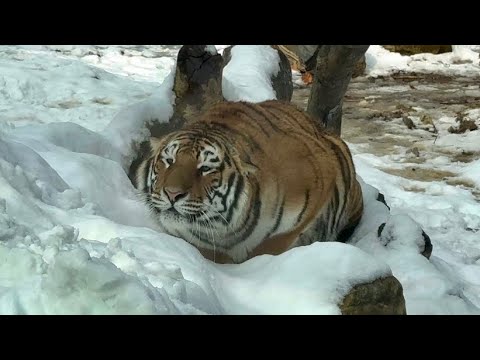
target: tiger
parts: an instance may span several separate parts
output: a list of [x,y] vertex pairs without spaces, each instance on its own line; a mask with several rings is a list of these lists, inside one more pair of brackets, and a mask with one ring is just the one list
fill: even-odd
[[295,247],[309,245],[316,241],[346,241],[363,216],[363,196],[349,148],[340,137],[328,131],[308,114],[291,103],[273,100],[256,103],[241,101],[233,102],[225,100],[214,105],[178,130],[157,138],[150,138],[151,152],[137,168],[134,185],[143,195],[162,232],[185,240],[197,248],[204,257],[217,263],[240,263],[259,255],[279,255]]

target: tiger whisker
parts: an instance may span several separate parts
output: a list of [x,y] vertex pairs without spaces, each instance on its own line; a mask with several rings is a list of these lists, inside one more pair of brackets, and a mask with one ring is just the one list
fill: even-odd
[[[213,246],[213,261],[215,264],[216,260],[216,247],[215,240],[213,235],[213,231],[211,231],[211,235]],[[202,211],[202,213],[205,217],[206,219],[207,229],[212,230],[210,220],[206,212]]]
[[211,211],[215,214],[220,216],[223,220],[224,225],[226,225],[234,234],[236,239],[239,236],[233,227],[218,210],[215,209],[212,205],[208,204],[205,203],[205,205],[209,208],[207,209]]

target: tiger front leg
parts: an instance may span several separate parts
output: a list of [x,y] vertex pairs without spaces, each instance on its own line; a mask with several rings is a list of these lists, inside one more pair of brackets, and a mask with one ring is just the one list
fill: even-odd
[[248,259],[252,258],[256,256],[268,254],[271,255],[279,255],[285,252],[291,248],[295,244],[297,240],[299,235],[298,231],[295,230],[293,231],[276,235],[264,240],[260,245],[256,247],[253,251],[249,253]]

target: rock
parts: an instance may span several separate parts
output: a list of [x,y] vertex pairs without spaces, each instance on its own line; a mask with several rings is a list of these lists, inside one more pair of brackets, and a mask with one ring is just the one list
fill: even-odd
[[378,279],[370,283],[357,285],[345,296],[339,307],[343,315],[406,315],[406,308],[402,285],[393,275],[389,277]]
[[430,238],[423,230],[422,232],[422,236],[425,242],[425,246],[424,250],[421,254],[428,259],[430,259],[431,253],[432,255],[433,246],[431,242]]
[[448,52],[452,52],[452,45],[383,45],[384,48],[390,51],[399,53],[403,55],[412,55],[422,53],[426,53],[439,54]]
[[474,131],[478,129],[478,127],[475,122],[474,120],[466,119],[464,115],[458,115],[456,119],[456,122],[458,122],[458,126],[455,127],[451,126],[448,128],[448,132],[456,134],[458,134],[464,133],[468,130],[469,131]]
[[[293,88],[292,75],[290,63],[286,55],[275,46],[271,46],[277,51],[280,59],[280,69],[276,76],[272,77],[271,82],[274,90],[276,94],[277,100],[287,101],[290,102],[293,94]],[[234,46],[231,46],[224,49],[223,53],[224,63],[224,67],[227,65],[231,58],[231,50]]]
[[412,148],[407,150],[406,153],[407,154],[412,154],[416,156],[416,157],[420,157],[420,153],[418,147],[414,147]]
[[385,198],[383,193],[379,192],[376,200],[384,204],[388,209],[389,211],[390,209],[390,208],[386,202]]
[[412,120],[409,118],[405,116],[404,118],[403,116],[403,122],[407,127],[409,129],[416,129],[416,127]]
[[[430,259],[433,249],[433,245],[432,245],[430,237],[426,234],[424,230],[420,230],[422,231],[423,245],[423,247],[420,246],[418,251],[420,254],[428,259]],[[382,237],[382,235],[386,225],[386,223],[383,223],[378,227],[377,232],[377,236],[380,240]],[[388,246],[388,243],[392,241],[391,236],[387,235],[387,239],[383,239],[382,241],[384,242],[384,246]]]

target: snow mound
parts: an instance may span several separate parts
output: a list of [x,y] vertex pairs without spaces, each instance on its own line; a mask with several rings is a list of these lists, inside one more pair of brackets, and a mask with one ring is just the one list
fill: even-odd
[[267,45],[237,45],[231,49],[231,58],[228,64],[223,70],[222,92],[226,100],[233,101],[237,101],[260,102],[277,98],[271,83],[271,77],[277,75],[280,69],[280,59],[276,50]]
[[124,167],[129,166],[133,159],[140,143],[148,139],[150,133],[147,128],[147,125],[151,125],[155,122],[163,123],[168,121],[173,114],[174,94],[172,90],[174,81],[175,71],[171,71],[156,92],[146,100],[140,103],[135,104],[119,112],[103,131],[103,135],[120,151],[124,158],[123,163]]

